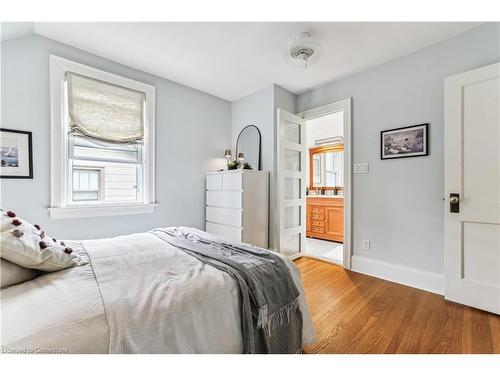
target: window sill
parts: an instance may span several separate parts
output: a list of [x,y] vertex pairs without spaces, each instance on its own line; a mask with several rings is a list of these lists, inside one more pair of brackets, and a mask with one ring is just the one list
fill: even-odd
[[156,203],[151,203],[149,204],[123,204],[117,205],[87,206],[75,207],[77,206],[67,207],[49,207],[49,212],[51,219],[55,220],[64,219],[87,218],[97,217],[114,216],[140,214],[152,213],[155,211]]

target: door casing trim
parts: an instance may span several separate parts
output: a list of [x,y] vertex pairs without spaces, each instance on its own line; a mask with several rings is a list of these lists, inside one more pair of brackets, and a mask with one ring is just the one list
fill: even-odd
[[344,268],[351,269],[352,259],[352,98],[346,98],[326,105],[297,113],[297,116],[302,117],[305,121],[343,111],[344,160],[344,231],[343,264]]

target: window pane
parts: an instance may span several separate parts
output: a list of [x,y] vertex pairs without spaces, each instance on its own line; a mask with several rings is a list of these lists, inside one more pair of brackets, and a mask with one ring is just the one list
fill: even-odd
[[89,190],[93,190],[97,191],[99,188],[98,176],[98,172],[96,171],[91,171],[93,172],[89,172]]
[[325,168],[327,172],[333,172],[334,170],[334,153],[330,152],[325,154]]
[[88,138],[74,137],[70,137],[69,142],[69,154],[70,158],[81,160],[98,160],[115,162],[134,163],[142,163],[141,156],[142,145],[135,144],[131,145],[126,144],[124,145],[94,140]]
[[81,169],[73,168],[73,184],[72,201],[94,201],[99,200],[100,193],[99,188],[100,170],[92,169]]
[[289,142],[299,144],[301,143],[300,132],[300,125],[289,121],[285,121],[284,126],[284,139]]
[[73,194],[73,201],[97,201],[98,199],[98,192],[96,191],[74,191]]
[[301,179],[297,178],[285,178],[284,181],[285,199],[301,199],[300,188]]
[[80,172],[79,175],[79,183],[80,189],[78,190],[84,191],[88,191],[89,189],[89,183],[88,173]]
[[137,165],[119,164],[115,164],[113,165],[107,165],[105,169],[105,200],[137,200]]
[[300,214],[300,206],[295,206],[291,207],[286,207],[285,210],[285,229],[300,226],[301,215]]
[[[79,174],[78,186],[74,184],[73,191],[82,191],[85,187],[85,191],[99,191],[98,199],[103,201],[122,202],[133,202],[141,200],[140,183],[138,176],[142,176],[142,166],[137,164],[116,163],[110,162],[82,160],[73,160],[73,171],[74,175]],[[74,201],[78,200],[74,197]]]
[[292,171],[301,171],[301,153],[298,151],[287,149],[285,149],[285,161],[284,159],[285,165],[285,170]]

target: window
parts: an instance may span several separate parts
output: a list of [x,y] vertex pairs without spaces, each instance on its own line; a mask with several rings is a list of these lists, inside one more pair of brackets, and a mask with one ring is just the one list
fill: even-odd
[[[94,171],[93,182],[99,177],[99,186],[93,186],[99,193],[94,201],[114,203],[121,202],[142,202],[143,198],[142,161],[142,145],[124,145],[109,143],[78,137],[69,137],[69,144],[68,167],[73,177],[71,189],[73,198],[67,203],[76,205],[81,199],[75,199],[75,192],[81,191],[80,181],[86,182],[81,170]],[[84,180],[75,180],[75,171],[82,179]]]
[[74,166],[73,172],[72,200],[76,202],[81,201],[97,201],[102,199],[101,176],[102,169],[84,168],[86,167],[76,168]]
[[51,165],[51,207],[49,211],[53,219],[100,216],[154,212],[154,114],[155,90],[152,86],[72,62],[52,55],[50,59],[51,75],[51,113],[52,119],[51,138],[52,142]]

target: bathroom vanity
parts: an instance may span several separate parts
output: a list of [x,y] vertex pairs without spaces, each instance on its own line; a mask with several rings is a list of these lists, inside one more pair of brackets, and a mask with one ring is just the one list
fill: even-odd
[[339,242],[343,242],[344,220],[344,201],[343,196],[335,195],[328,196],[307,196],[306,215],[306,236],[321,239]]

